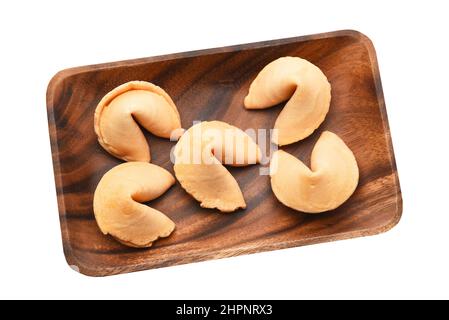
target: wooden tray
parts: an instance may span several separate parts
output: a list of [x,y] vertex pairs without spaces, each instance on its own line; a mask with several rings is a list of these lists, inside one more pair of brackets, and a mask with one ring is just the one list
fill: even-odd
[[[94,276],[102,276],[199,261],[375,234],[386,231],[398,223],[402,212],[402,200],[374,46],[367,37],[355,31],[338,31],[329,33],[176,54],[69,69],[57,73],[48,85],[47,98],[48,118],[64,252],[68,263],[83,274]],[[259,167],[229,168],[241,187],[247,203],[247,209],[230,214],[220,214],[217,210],[204,209],[177,184],[161,197],[150,204],[167,215],[176,222],[176,229],[170,237],[157,241],[151,249],[134,249],[123,246],[108,236],[102,235],[95,222],[92,206],[93,194],[99,180],[105,172],[121,162],[105,152],[97,142],[93,127],[93,116],[95,108],[102,96],[114,87],[131,80],[146,80],[161,86],[169,93],[177,105],[185,128],[191,127],[193,120],[222,120],[241,128],[271,128],[282,106],[260,111],[248,111],[243,108],[243,100],[254,77],[266,64],[279,57],[289,55],[305,58],[320,67],[327,76],[332,86],[332,103],[326,120],[314,134],[305,140],[283,148],[308,163],[311,150],[321,132],[327,130],[337,133],[355,153],[360,171],[360,183],[353,196],[341,207],[331,212],[318,215],[309,215],[296,212],[278,202],[271,191],[269,177],[259,175]],[[173,172],[173,166],[169,159],[169,151],[175,143],[149,135],[153,162]]]

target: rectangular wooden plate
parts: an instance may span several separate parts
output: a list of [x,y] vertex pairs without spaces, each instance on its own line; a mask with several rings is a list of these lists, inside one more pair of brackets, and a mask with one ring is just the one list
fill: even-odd
[[[48,85],[47,98],[48,119],[64,251],[68,264],[85,275],[102,276],[296,246],[376,234],[390,229],[399,221],[402,211],[402,200],[375,51],[371,41],[357,31],[338,31],[329,33],[176,54],[69,69],[57,73]],[[318,215],[309,215],[296,212],[278,202],[271,190],[268,176],[259,175],[259,166],[229,169],[240,185],[247,203],[247,208],[231,214],[220,214],[217,210],[204,209],[177,184],[161,197],[151,202],[151,206],[167,214],[176,224],[176,229],[170,237],[158,240],[151,249],[134,249],[123,246],[110,237],[103,235],[97,227],[92,208],[93,194],[99,180],[105,172],[121,162],[105,152],[97,142],[93,127],[94,110],[101,97],[116,86],[131,80],[146,80],[161,86],[171,95],[180,112],[183,126],[188,129],[194,120],[222,120],[241,128],[271,128],[282,106],[260,111],[248,111],[243,108],[243,100],[253,79],[266,64],[281,56],[296,56],[304,58],[317,65],[327,76],[332,86],[332,100],[330,110],[325,121],[314,134],[302,141],[283,148],[307,163],[313,146],[322,131],[329,130],[339,135],[354,152],[360,169],[359,187],[348,201],[336,210]],[[175,143],[147,134],[151,148],[153,163],[161,166],[173,173],[173,167],[168,154]]]

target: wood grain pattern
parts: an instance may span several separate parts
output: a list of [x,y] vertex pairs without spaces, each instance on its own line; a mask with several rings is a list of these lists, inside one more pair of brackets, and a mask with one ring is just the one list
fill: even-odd
[[[354,31],[339,31],[330,33],[191,52],[62,70],[50,82],[47,93],[48,118],[64,250],[68,263],[87,275],[101,276],[185,263],[375,234],[388,230],[399,221],[402,211],[402,201],[375,52],[372,44],[366,36]],[[325,121],[315,133],[303,141],[283,148],[307,163],[314,144],[322,130],[329,130],[339,135],[353,151],[358,161],[360,172],[359,186],[353,196],[341,207],[331,212],[318,215],[309,215],[296,212],[278,202],[271,191],[269,177],[259,175],[259,166],[230,169],[241,187],[247,202],[247,209],[230,214],[219,214],[217,210],[203,209],[177,184],[161,197],[151,202],[151,206],[167,214],[176,224],[176,231],[168,238],[157,241],[152,248],[144,250],[125,247],[109,237],[101,234],[95,222],[92,207],[93,192],[102,175],[120,162],[105,152],[97,142],[93,127],[94,109],[102,96],[116,86],[131,80],[146,80],[161,86],[170,94],[180,110],[183,127],[189,128],[194,120],[222,120],[241,128],[271,128],[283,105],[262,111],[248,111],[243,108],[243,100],[254,77],[266,64],[279,57],[288,55],[302,57],[319,66],[327,76],[332,86],[332,100],[330,110]],[[151,147],[152,163],[162,166],[173,173],[173,166],[169,159],[169,152],[175,143],[147,134]]]

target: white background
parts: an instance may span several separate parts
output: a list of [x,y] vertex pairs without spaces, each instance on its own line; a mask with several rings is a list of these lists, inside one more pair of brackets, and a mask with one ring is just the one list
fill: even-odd
[[[94,1],[0,1],[0,74],[1,146],[0,294],[0,298],[328,298],[449,298],[449,215],[448,132],[449,26],[445,1],[372,1],[227,1],[216,1]],[[60,69],[82,65],[331,31],[340,29],[356,29],[369,36],[376,46],[404,201],[403,217],[398,226],[383,235],[167,268],[104,278],[90,278],[70,270],[63,257],[46,116],[45,95],[48,80]]]

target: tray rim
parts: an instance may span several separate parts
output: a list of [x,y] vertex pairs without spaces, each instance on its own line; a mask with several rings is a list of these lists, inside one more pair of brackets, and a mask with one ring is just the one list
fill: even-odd
[[[49,82],[46,93],[47,114],[55,184],[61,230],[61,237],[65,259],[69,267],[84,275],[98,277],[159,268],[209,260],[226,258],[234,256],[298,247],[308,245],[375,235],[386,232],[398,224],[402,216],[403,208],[403,200],[388,119],[375,47],[370,39],[364,34],[359,31],[350,29],[336,31],[256,42],[175,53],[89,65],[64,69],[56,73]],[[87,72],[126,66],[137,66],[149,63],[211,54],[231,52],[273,46],[282,44],[342,36],[347,36],[355,38],[363,44],[367,50],[373,71],[375,87],[385,138],[388,148],[389,157],[394,177],[396,208],[393,218],[385,224],[374,228],[370,228],[306,239],[285,241],[281,243],[276,243],[275,249],[269,244],[260,244],[256,246],[241,246],[237,248],[209,251],[205,254],[197,251],[193,252],[184,251],[185,259],[168,265],[149,264],[141,263],[128,265],[120,267],[101,267],[101,270],[86,264],[76,257],[70,244],[67,224],[65,201],[64,197],[59,191],[62,185],[59,157],[55,156],[59,154],[57,142],[57,128],[52,129],[50,124],[55,123],[55,110],[54,96],[57,89],[64,85],[64,81],[71,77]]]

